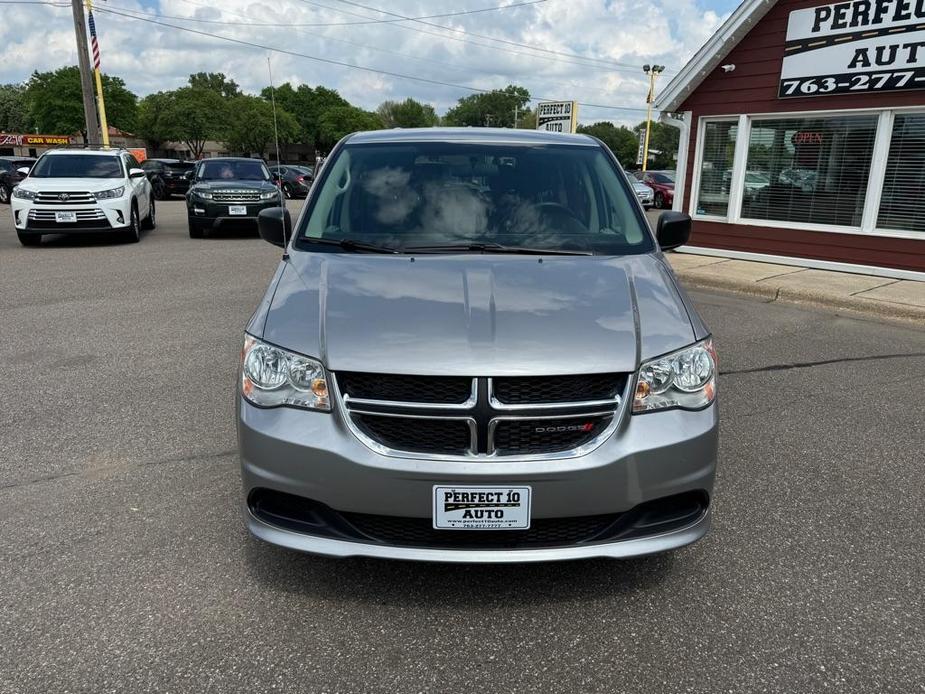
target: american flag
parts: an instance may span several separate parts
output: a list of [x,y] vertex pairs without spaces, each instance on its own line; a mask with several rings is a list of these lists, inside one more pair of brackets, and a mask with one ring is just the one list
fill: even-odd
[[88,13],[89,26],[91,41],[91,45],[93,56],[93,61],[94,69],[99,70],[100,68],[100,51],[97,36],[94,18],[92,10],[91,9]]

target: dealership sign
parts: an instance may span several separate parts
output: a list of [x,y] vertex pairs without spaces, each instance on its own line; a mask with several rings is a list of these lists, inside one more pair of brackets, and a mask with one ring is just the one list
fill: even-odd
[[577,125],[577,103],[572,101],[539,103],[537,110],[537,130],[555,132],[574,133]]
[[25,147],[36,146],[46,146],[68,145],[72,142],[70,136],[62,135],[46,135],[16,134],[0,133],[0,146],[4,146],[8,147],[13,146]]
[[790,13],[779,92],[780,98],[785,98],[917,89],[925,89],[925,0],[853,0],[797,10]]

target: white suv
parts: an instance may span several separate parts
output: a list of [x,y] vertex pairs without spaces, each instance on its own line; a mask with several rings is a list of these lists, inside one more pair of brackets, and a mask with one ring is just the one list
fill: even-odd
[[13,192],[11,202],[15,228],[20,242],[27,246],[39,245],[43,234],[59,234],[117,232],[128,242],[138,242],[141,229],[153,229],[155,225],[155,206],[152,186],[134,156],[125,150],[113,149],[57,149],[44,153]]

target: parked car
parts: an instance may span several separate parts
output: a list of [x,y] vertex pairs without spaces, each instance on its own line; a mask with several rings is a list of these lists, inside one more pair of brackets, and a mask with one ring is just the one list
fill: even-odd
[[195,162],[172,159],[146,159],[141,165],[151,183],[156,200],[165,200],[174,195],[185,195],[189,188],[190,182],[190,174],[195,168]]
[[671,171],[652,171],[644,172],[640,171],[635,173],[636,177],[652,189],[654,193],[654,206],[659,209],[664,209],[671,208],[673,204],[675,180],[675,172]]
[[654,235],[615,157],[591,136],[513,130],[427,128],[352,134],[333,149],[293,232],[288,211],[274,207],[259,213],[260,236],[287,251],[246,330],[238,380],[237,427],[247,524],[254,535],[275,544],[320,554],[457,562],[519,562],[644,555],[693,543],[708,531],[717,450],[716,357],[709,331],[677,281],[662,252],[686,243],[691,229],[690,216],[663,212]]
[[633,186],[635,194],[640,202],[646,210],[651,209],[654,203],[654,192],[651,188],[634,177],[630,178],[630,182]]
[[258,214],[261,210],[281,205],[281,191],[272,181],[269,171],[263,161],[257,159],[239,158],[213,158],[198,162],[186,197],[187,201],[189,234],[191,238],[202,238],[212,230],[221,227],[245,227],[256,231]]
[[128,242],[139,242],[141,230],[155,228],[155,203],[151,185],[134,156],[129,151],[117,149],[67,148],[49,150],[41,156],[13,192],[11,202],[17,236],[22,244],[28,246],[38,245],[45,234],[119,233]]
[[314,177],[312,169],[301,165],[285,165],[269,167],[271,177],[282,190],[286,198],[306,198]]
[[33,166],[36,160],[32,158],[28,158],[9,156],[2,156],[0,159],[0,203],[7,205],[10,201],[13,189],[26,175],[18,171],[23,168],[29,169]]

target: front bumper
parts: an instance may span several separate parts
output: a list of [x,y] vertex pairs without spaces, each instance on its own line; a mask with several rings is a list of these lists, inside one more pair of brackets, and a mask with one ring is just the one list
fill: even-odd
[[[491,460],[449,461],[388,457],[372,451],[350,432],[338,407],[330,414],[282,408],[266,410],[254,407],[238,398],[238,436],[245,500],[258,490],[271,490],[318,502],[344,514],[372,514],[409,519],[431,518],[433,485],[478,485],[529,486],[533,488],[532,519],[571,519],[602,514],[624,514],[644,503],[693,492],[702,492],[708,500],[712,494],[718,443],[718,413],[715,405],[699,412],[671,411],[633,416],[624,413],[615,433],[595,450],[579,457],[544,461]],[[492,549],[407,546],[339,539],[294,530],[269,522],[245,502],[246,521],[251,532],[261,539],[297,550],[335,556],[362,556],[448,562],[527,562],[602,557],[632,557],[677,548],[700,539],[710,528],[709,510],[682,527],[626,540],[525,549]]]
[[[256,227],[257,223],[257,217],[262,210],[280,206],[281,202],[277,199],[267,201],[239,203],[229,202],[217,203],[200,199],[194,197],[187,202],[189,220],[205,229],[214,229],[226,225],[232,225],[239,226],[244,225]],[[246,207],[246,215],[230,215],[230,207],[239,205]]]
[[[23,234],[83,234],[122,231],[129,227],[131,215],[131,198],[122,198],[101,200],[94,203],[65,206],[36,204],[32,201],[15,198],[11,200],[13,219],[16,230]],[[63,211],[75,212],[78,218],[76,222],[58,222],[54,220],[54,213]]]

